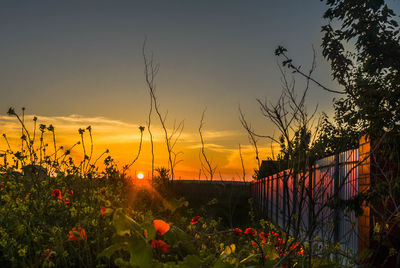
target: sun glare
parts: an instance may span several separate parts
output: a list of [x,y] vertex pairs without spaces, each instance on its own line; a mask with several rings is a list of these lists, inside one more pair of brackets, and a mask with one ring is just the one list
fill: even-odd
[[138,179],[143,179],[144,178],[144,174],[142,173],[138,173],[137,176]]

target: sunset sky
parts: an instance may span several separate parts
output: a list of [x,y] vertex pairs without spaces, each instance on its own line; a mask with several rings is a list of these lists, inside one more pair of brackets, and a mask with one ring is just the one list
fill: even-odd
[[[93,130],[95,155],[100,155],[107,147],[120,166],[129,163],[136,155],[140,135],[138,127],[146,125],[150,101],[143,73],[142,43],[147,39],[147,48],[153,52],[155,59],[160,65],[156,92],[162,113],[168,112],[167,125],[171,127],[174,121],[184,120],[185,127],[176,149],[183,152],[182,161],[176,168],[177,177],[183,179],[197,179],[200,167],[199,156],[200,141],[198,129],[202,111],[207,108],[203,130],[207,152],[224,179],[239,179],[242,173],[237,144],[242,145],[247,177],[251,178],[256,164],[254,152],[238,119],[239,104],[255,129],[262,134],[276,135],[277,131],[260,113],[256,98],[274,101],[280,96],[281,82],[274,50],[279,44],[285,46],[298,64],[308,69],[312,59],[312,46],[316,49],[317,62],[316,79],[333,89],[338,87],[331,77],[328,65],[321,55],[321,37],[320,28],[324,23],[322,16],[326,6],[318,0],[287,1],[161,1],[2,1],[0,11],[0,122],[1,132],[16,137],[19,130],[16,120],[5,114],[10,106],[18,111],[26,106],[27,122],[36,114],[39,123],[54,124],[59,145],[69,146],[79,140],[78,129],[91,125]],[[317,103],[321,112],[332,113],[332,100],[335,96],[324,91],[313,85],[307,100],[310,111]],[[138,161],[131,169],[132,173],[142,171],[146,177],[151,168],[149,136],[145,129],[142,153]],[[156,167],[168,166],[160,124],[155,116],[152,120],[156,139]],[[260,140],[262,159],[269,155],[270,142]],[[389,5],[400,15],[400,1],[389,1]],[[306,82],[299,77],[297,83],[300,92]],[[77,148],[73,155],[83,154],[81,148]],[[0,148],[4,149],[6,145],[2,139]]]

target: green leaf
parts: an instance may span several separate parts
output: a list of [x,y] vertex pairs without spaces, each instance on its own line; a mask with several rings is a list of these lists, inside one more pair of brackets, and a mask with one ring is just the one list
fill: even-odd
[[187,207],[189,204],[188,200],[187,202],[183,197],[179,199],[174,199],[168,200],[168,201],[163,199],[162,201],[165,208],[171,211],[171,213],[173,213],[178,209],[184,206]]
[[201,267],[202,265],[202,263],[200,257],[196,255],[189,255],[185,257],[182,262],[179,262],[178,265],[181,268],[188,268]]
[[121,268],[131,268],[133,267],[130,263],[125,261],[121,258],[117,258],[114,262],[116,266],[120,267]]
[[149,267],[150,268],[152,267],[152,258],[153,260],[152,250],[148,244],[143,240],[139,239],[135,239],[130,241],[128,246],[130,255],[130,264],[145,268]]
[[175,262],[169,262],[163,263],[163,266],[161,267],[170,268],[189,268],[202,267],[203,263],[199,256],[195,255],[187,255],[183,260],[177,263]]
[[276,264],[277,262],[273,260],[269,259],[265,259],[267,260],[264,260],[264,266],[262,267],[269,268],[273,268]]
[[164,240],[170,245],[181,245],[177,248],[180,250],[183,250],[182,254],[187,255],[187,254],[196,253],[195,247],[194,246],[192,242],[189,242],[193,239],[189,235],[179,228],[175,226],[171,226],[171,228],[168,232],[163,235],[163,240]]
[[234,253],[236,249],[236,245],[235,244],[231,244],[231,245],[226,246],[224,250],[221,254],[221,256],[225,255],[225,257],[230,255],[230,254]]
[[213,266],[213,268],[231,268],[235,267],[235,266],[229,263],[223,262],[223,261],[219,259]]
[[156,234],[156,231],[154,226],[153,223],[145,223],[143,224],[142,225],[142,229],[146,231],[147,237],[145,237],[146,242],[148,242],[155,238]]
[[328,268],[332,268],[337,267],[337,264],[328,259],[324,258],[322,259],[313,259],[312,262],[312,267],[317,267]]
[[254,261],[258,261],[258,258],[260,258],[260,254],[250,254],[249,256],[239,262],[242,263],[240,264],[249,262]]
[[109,259],[111,258],[112,254],[113,254],[117,251],[122,250],[127,248],[128,243],[124,242],[120,243],[118,243],[114,244],[109,247],[105,249],[97,256],[98,258],[105,257]]
[[141,231],[142,230],[139,224],[137,223],[131,218],[125,214],[121,208],[120,208],[115,211],[112,222],[116,230],[116,233],[120,236],[130,236],[132,231],[137,235],[135,236],[139,236],[142,234]]
[[267,255],[269,259],[274,260],[277,258],[279,258],[279,255],[276,250],[274,246],[270,245],[268,245],[264,244],[264,249],[263,247],[264,254],[266,257]]

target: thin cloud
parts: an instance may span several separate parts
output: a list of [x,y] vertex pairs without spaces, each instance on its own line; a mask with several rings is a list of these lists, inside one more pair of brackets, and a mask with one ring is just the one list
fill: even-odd
[[[78,128],[86,128],[89,124],[92,128],[95,150],[95,154],[101,154],[106,148],[110,150],[118,163],[122,164],[130,162],[138,147],[140,138],[139,124],[135,124],[99,116],[89,117],[73,114],[68,116],[38,116],[36,134],[37,136],[39,124],[52,124],[55,128],[58,146],[63,145],[67,147],[80,139]],[[218,171],[225,177],[230,179],[241,173],[241,164],[237,141],[243,138],[243,132],[228,130],[217,131],[212,130],[203,131],[203,136],[206,142],[205,147],[210,157],[218,167]],[[198,178],[199,167],[198,151],[201,147],[199,135],[196,130],[192,132],[186,131],[182,133],[177,144],[176,150],[184,152],[181,156],[183,161],[176,167],[177,175],[186,178]],[[21,132],[21,125],[14,116],[0,116],[0,125],[2,132],[6,133],[13,145],[18,146]],[[152,125],[152,131],[156,154],[156,166],[168,166],[167,156],[164,141],[164,132],[160,126]],[[139,160],[133,169],[147,170],[151,167],[150,138],[146,129],[143,135],[143,148]],[[251,178],[252,172],[256,165],[253,145],[243,144],[241,148],[247,176]],[[27,129],[33,133],[34,124],[33,119],[35,115],[25,115]],[[264,146],[259,148],[261,158],[265,158],[271,154],[271,147]],[[46,133],[45,139],[51,144],[51,133]],[[81,148],[77,147],[74,155],[80,155]],[[89,138],[86,131],[84,138],[86,145]],[[274,149],[278,150],[274,145]]]

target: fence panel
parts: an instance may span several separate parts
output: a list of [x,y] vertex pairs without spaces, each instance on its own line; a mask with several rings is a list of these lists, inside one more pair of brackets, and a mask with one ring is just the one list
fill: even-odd
[[278,196],[278,207],[277,224],[280,226],[284,226],[284,185],[283,180],[284,176],[283,172],[282,172],[277,175],[277,186],[278,192],[277,190]]
[[317,228],[315,234],[316,235],[325,240],[332,240],[333,229],[333,211],[329,208],[325,206],[327,200],[334,190],[334,184],[333,180],[334,176],[335,160],[335,156],[330,156],[316,161],[315,168],[313,186],[313,196],[315,204],[314,215],[316,219],[317,223]]
[[[307,231],[309,227],[309,215],[310,211],[309,192],[308,194],[309,186],[309,172],[305,173],[307,174],[299,174],[299,181],[301,182],[301,186],[299,190],[299,196],[301,199],[299,200],[299,215],[301,218],[301,222],[300,231],[303,233]],[[301,201],[302,203],[301,205],[300,203]]]
[[[301,231],[303,232],[308,230],[310,226],[310,218],[317,221],[314,236],[319,236],[323,241],[340,242],[346,250],[351,249],[356,254],[358,249],[357,222],[354,212],[344,211],[329,208],[326,204],[336,193],[341,200],[347,200],[353,198],[358,192],[358,171],[359,150],[355,149],[340,153],[339,155],[327,157],[316,161],[311,171],[304,174],[295,174],[290,170],[283,171],[252,183],[251,189],[256,205],[264,216],[283,228],[290,226],[291,230],[295,225],[295,218],[293,214],[297,214],[302,219]],[[313,208],[311,205],[311,198],[315,205]],[[300,207],[299,202],[304,202]]]
[[[341,180],[340,184],[342,188],[340,190],[340,198],[343,200],[348,200],[354,197],[358,192],[358,169],[359,153],[358,149],[356,150],[351,150],[341,153],[339,162],[340,164],[340,176]],[[351,249],[354,253],[358,253],[358,222],[354,212],[346,211],[341,211],[340,216],[341,219],[339,227],[339,242],[341,242],[346,250]]]

